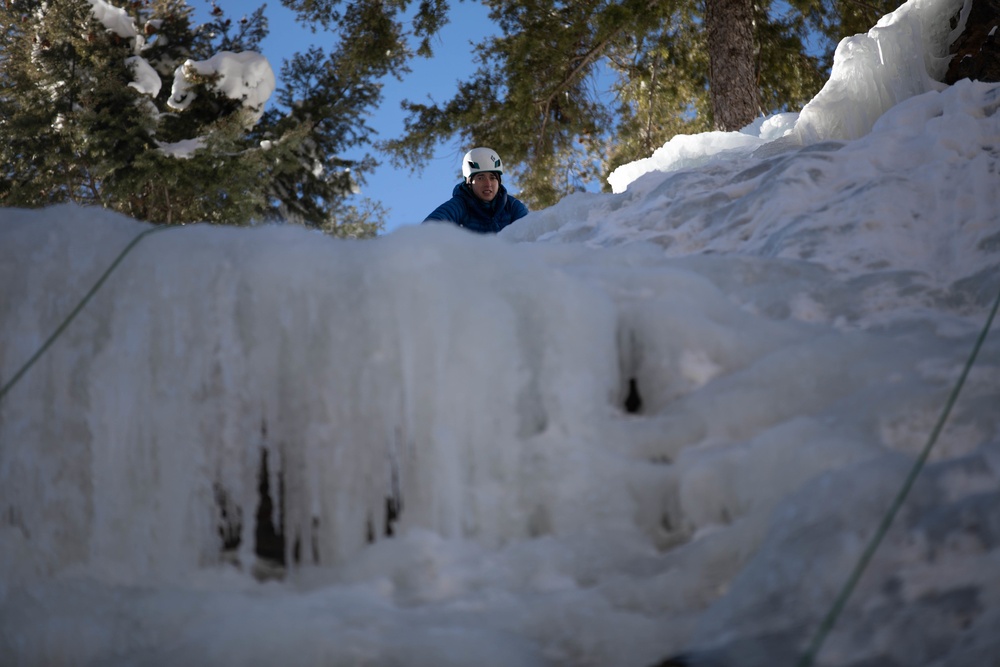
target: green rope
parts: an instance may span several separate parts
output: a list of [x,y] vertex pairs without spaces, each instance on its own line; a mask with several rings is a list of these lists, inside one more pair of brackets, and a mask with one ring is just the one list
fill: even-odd
[[903,485],[860,558],[799,663],[797,667],[811,667],[817,654],[844,607],[848,599],[889,528],[929,456],[931,450],[936,442],[951,411],[989,331],[1000,306],[1000,292],[999,292],[985,324],[933,430],[926,444],[911,469]]
[[7,394],[29,369],[34,364],[65,330],[86,305],[124,258],[143,238],[158,231],[176,228],[172,226],[155,226],[140,233],[133,238],[129,244],[125,247],[77,305],[53,333],[31,357],[0,390],[0,402]]

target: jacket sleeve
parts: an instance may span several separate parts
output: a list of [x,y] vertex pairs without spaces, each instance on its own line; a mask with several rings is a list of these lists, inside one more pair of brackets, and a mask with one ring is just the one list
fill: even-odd
[[528,207],[519,200],[515,198],[512,198],[511,209],[511,222],[515,221],[527,215],[529,212]]
[[453,197],[439,206],[426,217],[424,222],[433,221],[449,221],[461,225],[465,217],[465,209],[463,204],[458,197]]

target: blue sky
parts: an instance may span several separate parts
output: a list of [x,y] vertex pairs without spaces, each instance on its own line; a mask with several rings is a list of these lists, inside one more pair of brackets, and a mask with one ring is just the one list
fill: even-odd
[[[468,78],[475,69],[471,45],[498,31],[488,16],[488,10],[477,2],[451,2],[450,22],[434,41],[435,58],[418,59],[411,64],[412,71],[403,82],[390,77],[384,80],[384,100],[368,121],[378,133],[377,140],[394,138],[402,135],[404,115],[399,106],[401,100],[426,101],[428,95],[436,102],[446,102],[453,94],[457,81]],[[386,232],[404,225],[418,223],[438,205],[448,199],[455,184],[461,179],[460,159],[470,146],[459,145],[454,138],[450,143],[439,146],[422,172],[395,168],[382,156],[372,151],[383,164],[367,178],[362,195],[380,202],[388,209]],[[323,46],[335,37],[323,32],[314,33],[294,21],[295,15],[276,0],[267,3],[266,12],[271,33],[261,47],[280,81],[281,61],[311,44]],[[247,4],[233,0],[218,0],[218,4],[230,18],[237,19],[246,11]],[[201,16],[205,16],[207,3],[191,2]],[[513,193],[517,191],[516,181],[504,182]]]

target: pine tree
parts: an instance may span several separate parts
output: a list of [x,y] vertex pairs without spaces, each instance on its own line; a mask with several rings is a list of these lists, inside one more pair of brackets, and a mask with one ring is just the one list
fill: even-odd
[[[263,68],[257,49],[268,28],[261,8],[235,23],[214,8],[209,24],[193,25],[191,7],[183,0],[143,0],[119,8],[103,0],[8,0],[0,10],[0,205],[30,207],[65,201],[104,206],[153,223],[210,222],[236,224],[282,219],[316,227],[337,235],[372,236],[383,226],[384,210],[372,203],[350,204],[364,173],[375,165],[370,157],[347,161],[338,154],[367,141],[370,130],[357,119],[378,100],[379,86],[365,79],[364,69],[348,64],[345,81],[366,93],[345,97],[344,90],[325,82],[310,87],[294,79],[278,93],[286,108],[264,110],[264,100],[237,96],[223,84],[234,71],[212,65],[239,62]],[[333,58],[321,65],[334,72],[342,64]],[[271,84],[264,69],[257,80]],[[337,114],[333,119],[304,111]]]

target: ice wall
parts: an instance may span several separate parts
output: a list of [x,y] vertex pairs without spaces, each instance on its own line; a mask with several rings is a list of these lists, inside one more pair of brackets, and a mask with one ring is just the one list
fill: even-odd
[[[966,81],[898,102],[861,137],[647,174],[616,195],[579,194],[521,220],[494,239],[425,224],[371,241],[338,241],[297,228],[230,229],[196,225],[146,236],[59,339],[0,402],[0,653],[14,665],[346,664],[455,666],[649,665],[686,650],[693,664],[792,665],[834,598],[942,412],[1000,286],[998,154],[1000,86]],[[1000,490],[1000,345],[993,329],[921,477],[817,664],[828,666],[982,667],[1000,653]],[[102,210],[69,207],[30,211],[0,210],[0,387],[37,348],[127,243],[149,227]],[[760,125],[762,135],[790,129],[788,116]],[[915,24],[899,17],[914,39],[942,40]],[[885,98],[919,68],[909,59]],[[908,5],[950,13],[947,2]],[[884,90],[865,78],[858,90]]]
[[[284,524],[286,558],[336,563],[386,531],[386,498],[405,498],[404,522],[450,536],[469,536],[493,545],[537,531],[576,526],[586,512],[552,498],[545,508],[538,507],[546,482],[540,471],[555,465],[562,452],[544,435],[588,414],[579,405],[612,407],[619,390],[614,306],[605,295],[589,291],[533,258],[447,228],[412,230],[367,243],[340,243],[296,227],[242,230],[194,226],[152,234],[136,247],[70,328],[3,401],[0,439],[5,443],[0,468],[5,501],[24,532],[13,531],[7,549],[32,549],[31,569],[47,574],[86,562],[125,578],[184,572],[219,558],[219,512],[225,512],[245,559],[252,557],[262,452],[267,452],[274,525]],[[86,222],[94,212],[65,206],[43,219],[23,211],[4,221],[2,368],[8,373],[26,360],[119,252],[145,226],[105,213],[96,227]]]
[[[466,665],[477,655],[485,665],[647,664],[682,649],[757,666],[794,656],[824,613],[937,417],[982,321],[981,293],[995,293],[999,249],[970,207],[954,236],[960,248],[977,238],[980,256],[908,280],[892,263],[917,260],[872,243],[880,261],[854,262],[855,244],[830,223],[813,229],[840,269],[798,259],[711,252],[670,259],[627,207],[606,215],[604,231],[622,242],[597,249],[578,243],[513,244],[431,224],[370,241],[338,241],[297,228],[232,229],[197,226],[157,232],[138,245],[65,333],[0,403],[0,649],[18,664],[242,664],[271,661],[289,664]],[[831,665],[856,665],[887,656],[907,664],[973,665],[996,648],[999,533],[992,518],[1000,478],[997,341],[991,338],[913,498],[832,644]],[[146,226],[103,211],[61,207],[12,213],[0,226],[0,369],[6,378],[34,351],[119,251]],[[387,499],[401,502],[401,512],[389,526]],[[722,226],[717,242],[741,231]],[[259,476],[267,452],[267,491]],[[577,203],[559,205],[569,218]]]
[[868,133],[876,121],[889,109],[910,97],[945,88],[942,82],[950,59],[949,47],[964,29],[971,0],[911,0],[881,19],[868,33],[845,38],[838,45],[830,78],[821,90],[802,110],[792,135],[801,146],[827,140],[856,139]]

